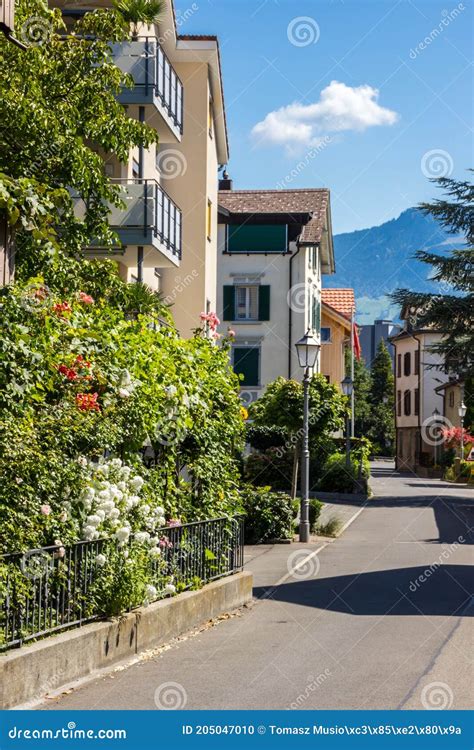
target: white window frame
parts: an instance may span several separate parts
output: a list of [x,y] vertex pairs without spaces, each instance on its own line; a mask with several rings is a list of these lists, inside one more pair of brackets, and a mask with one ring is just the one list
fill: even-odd
[[[330,326],[321,326],[320,330],[321,332],[321,344],[328,344],[332,343],[332,330]],[[329,332],[329,338],[327,339],[323,339],[322,331],[324,330],[328,330]]]
[[[255,284],[235,284],[235,302],[234,319],[237,321],[258,321],[259,317],[259,285]],[[240,317],[238,313],[238,294],[241,289],[245,289],[245,317]],[[255,316],[251,316],[251,289],[256,289],[256,305]]]

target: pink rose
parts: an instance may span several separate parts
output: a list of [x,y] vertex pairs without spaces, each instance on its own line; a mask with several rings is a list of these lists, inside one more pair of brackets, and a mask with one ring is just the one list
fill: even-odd
[[46,516],[50,515],[51,511],[51,507],[47,504],[43,504],[40,508],[41,513]]
[[234,338],[235,336],[236,335],[234,330],[232,329],[228,329],[228,336]]

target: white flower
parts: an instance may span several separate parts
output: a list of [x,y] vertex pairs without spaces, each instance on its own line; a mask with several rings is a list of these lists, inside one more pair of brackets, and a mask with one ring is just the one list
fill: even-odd
[[98,514],[94,514],[87,517],[86,522],[87,526],[96,528],[95,527],[99,525],[103,519]]
[[157,595],[157,589],[152,585],[147,585],[145,591],[147,600],[151,600],[156,599]]
[[140,490],[144,483],[144,481],[142,477],[138,475],[135,475],[130,482],[130,484],[132,488],[136,492]]
[[150,538],[150,534],[147,532],[137,532],[134,537],[136,542],[140,543],[144,543],[148,542]]
[[103,489],[105,490],[101,490],[98,494],[98,497],[100,500],[107,501],[110,499],[111,495],[109,489]]
[[166,520],[164,516],[160,517],[158,517],[157,522],[158,526],[160,527],[164,527],[166,523]]
[[159,547],[155,546],[151,548],[149,554],[152,559],[157,558],[161,556],[161,550]]
[[150,510],[150,506],[148,504],[144,504],[140,509],[143,516],[144,515],[145,516],[149,514],[151,509]]
[[125,526],[119,529],[115,532],[115,536],[121,544],[122,543],[127,542],[130,535],[130,528]]
[[101,554],[98,554],[95,559],[96,564],[100,567],[104,566],[106,562],[106,558],[105,555]]
[[126,480],[128,480],[129,477],[131,472],[131,468],[127,466],[124,465],[120,470],[120,475],[121,479]]
[[83,529],[83,534],[86,541],[90,541],[94,538],[95,532],[95,528],[94,526],[86,525]]
[[157,506],[155,509],[155,514],[158,516],[164,516],[165,514],[164,508],[161,506]]
[[112,509],[109,514],[110,519],[115,520],[117,520],[120,516],[120,510],[116,508]]
[[101,464],[100,466],[99,464],[97,471],[105,476],[108,476],[109,472],[109,465],[107,464]]
[[124,399],[130,397],[130,391],[124,388],[120,388],[118,391],[118,395],[121,396],[119,397]]
[[131,376],[128,370],[126,369],[125,369],[121,371],[120,378],[120,385],[124,387],[131,385],[132,381]]
[[176,588],[173,584],[169,583],[165,586],[165,592],[171,594],[176,592]]
[[67,521],[68,517],[68,515],[66,511],[64,511],[60,514],[59,518],[60,522],[64,523],[65,522]]
[[122,464],[122,460],[119,458],[113,458],[110,463],[112,467],[117,468],[121,468]]
[[126,547],[126,549],[124,549],[123,554],[124,559],[127,559],[129,556],[129,551]]
[[88,462],[86,458],[84,456],[80,456],[77,460],[77,462],[80,466],[84,468],[87,467]]
[[99,517],[101,522],[104,521],[106,515],[104,510],[102,509],[97,509],[96,512],[96,516],[98,516]]
[[176,394],[177,390],[176,386],[172,385],[169,386],[164,389],[168,397],[171,397]]
[[128,497],[128,502],[130,505],[130,507],[134,507],[140,503],[140,497],[136,495],[132,495]]
[[126,483],[124,481],[120,481],[117,485],[119,491],[123,492],[122,493],[126,491],[127,487]]

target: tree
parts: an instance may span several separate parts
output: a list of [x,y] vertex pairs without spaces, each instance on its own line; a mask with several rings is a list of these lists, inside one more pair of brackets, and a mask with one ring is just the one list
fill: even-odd
[[163,4],[162,0],[115,0],[114,5],[117,10],[121,15],[128,27],[131,23],[133,27],[133,36],[136,37],[138,33],[138,27],[140,22],[150,25],[154,23],[163,10]]
[[378,345],[377,352],[372,364],[370,394],[370,418],[368,436],[376,445],[382,454],[390,453],[393,449],[395,435],[394,412],[394,381],[392,361],[383,338]]
[[354,429],[356,438],[366,436],[370,422],[371,410],[370,398],[371,380],[370,372],[366,366],[365,361],[362,357],[361,359],[354,359]]
[[[68,34],[59,10],[50,10],[44,0],[18,0],[16,7],[16,25],[20,35],[27,43],[27,49],[20,49],[0,34],[0,76],[2,80],[2,96],[0,100],[0,199],[16,232],[17,260],[23,262],[24,276],[34,276],[49,269],[55,278],[61,273],[57,266],[59,245],[71,258],[79,257],[81,249],[95,239],[105,246],[116,244],[116,239],[108,227],[107,218],[110,204],[121,206],[120,188],[105,175],[103,158],[113,154],[120,161],[127,162],[131,148],[140,145],[147,147],[158,140],[156,132],[151,128],[129,117],[116,97],[121,87],[133,83],[113,63],[109,43],[122,41],[129,37],[123,18],[117,10],[103,9],[88,13],[76,23],[74,34]],[[23,220],[25,211],[33,203],[37,208],[36,217],[48,216],[49,233],[48,242]],[[72,191],[84,202],[83,218],[75,217]],[[22,200],[15,201],[14,185],[22,184]]]
[[459,181],[449,178],[431,180],[446,192],[446,198],[436,200],[431,203],[421,203],[419,207],[422,212],[432,216],[455,235],[462,234],[465,238],[465,245],[451,251],[445,256],[421,250],[414,255],[433,269],[432,279],[440,283],[442,292],[436,294],[422,293],[400,288],[392,295],[392,299],[413,315],[417,327],[431,327],[445,333],[443,340],[431,347],[433,351],[442,355],[444,359],[443,369],[456,372],[462,377],[473,377],[474,371],[474,183],[466,181]]

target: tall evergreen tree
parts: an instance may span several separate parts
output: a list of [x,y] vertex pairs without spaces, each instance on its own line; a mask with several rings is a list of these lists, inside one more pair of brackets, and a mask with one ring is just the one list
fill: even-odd
[[394,407],[394,380],[392,360],[383,339],[378,344],[377,352],[372,364],[370,394],[369,400],[370,406],[370,424],[367,436],[375,443],[377,450],[386,455],[392,453],[393,449],[395,434]]
[[430,203],[422,203],[419,207],[422,212],[432,216],[454,235],[462,234],[465,240],[461,247],[453,250],[445,256],[420,250],[414,256],[433,268],[432,278],[440,283],[440,292],[436,294],[421,293],[405,289],[397,290],[392,296],[393,300],[414,314],[418,327],[433,327],[445,333],[444,340],[431,348],[443,356],[445,369],[453,371],[464,377],[473,377],[474,371],[474,183],[467,181],[459,181],[449,178],[439,178],[432,181],[445,191],[446,197]]
[[370,398],[371,380],[370,372],[367,367],[363,358],[354,360],[354,429],[356,437],[366,437],[370,425],[371,407],[369,399]]

